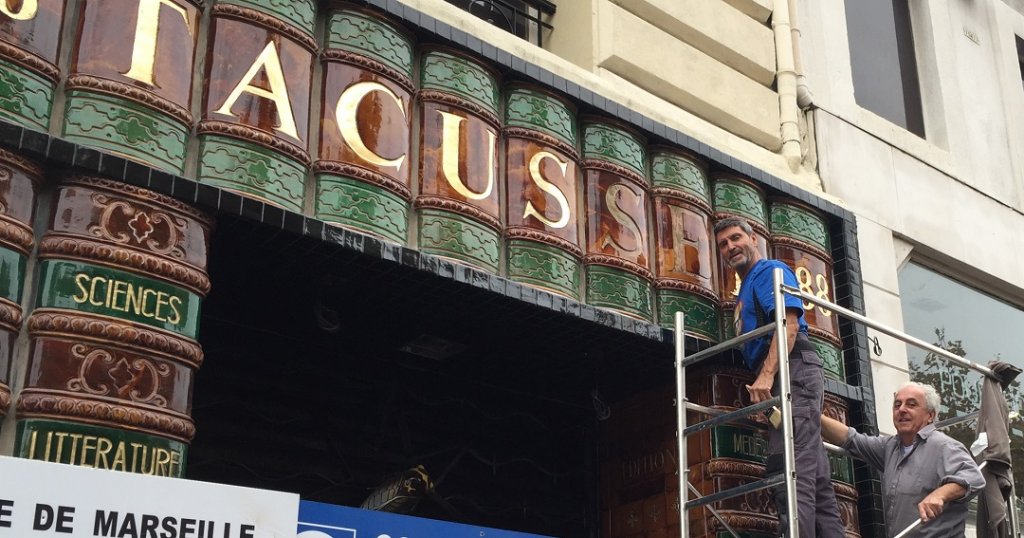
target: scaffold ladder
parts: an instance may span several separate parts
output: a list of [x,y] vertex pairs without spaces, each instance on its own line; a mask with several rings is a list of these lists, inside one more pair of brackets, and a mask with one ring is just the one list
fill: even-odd
[[[788,532],[789,537],[799,536],[797,513],[795,454],[789,361],[779,357],[779,396],[733,411],[725,412],[689,402],[686,397],[686,368],[723,352],[737,348],[747,342],[773,332],[777,350],[788,350],[784,298],[786,294],[800,298],[804,302],[828,309],[843,317],[936,355],[962,367],[969,368],[994,379],[1000,379],[991,369],[870,319],[846,308],[784,284],[782,268],[773,269],[774,322],[765,325],[689,356],[685,352],[685,321],[683,312],[676,312],[674,322],[676,382],[677,456],[679,464],[680,520],[681,537],[689,536],[688,510],[706,506],[732,536],[739,536],[710,504],[763,489],[785,484]],[[701,497],[688,479],[686,440],[688,436],[720,424],[729,423],[758,426],[746,417],[778,405],[782,412],[783,448],[783,473]],[[1017,508],[1016,493],[1012,488],[1008,508],[1011,537],[1022,538]],[[709,416],[706,420],[687,426],[686,410]],[[846,454],[844,450],[828,443],[823,444],[829,451]],[[966,416],[943,421],[950,424],[970,417]],[[691,491],[697,496],[692,500],[688,497]]]

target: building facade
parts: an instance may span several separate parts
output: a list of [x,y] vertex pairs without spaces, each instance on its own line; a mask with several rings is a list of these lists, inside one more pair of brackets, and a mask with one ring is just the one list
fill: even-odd
[[[686,312],[689,351],[729,338],[737,280],[717,259],[710,226],[722,216],[741,215],[763,236],[764,253],[793,264],[803,290],[909,331],[939,329],[939,343],[982,363],[953,323],[914,315],[940,296],[979,293],[1008,308],[980,327],[1020,314],[1021,281],[1014,268],[1021,203],[1011,115],[1024,101],[1012,57],[1018,7],[999,1],[888,12],[895,28],[911,25],[919,85],[901,78],[908,103],[919,89],[920,111],[881,114],[857,78],[871,53],[853,31],[866,16],[853,2],[738,0],[691,2],[606,0],[540,1],[23,0],[0,2],[0,89],[4,289],[0,358],[0,452],[34,459],[299,492],[306,499],[558,536],[665,536],[678,527],[670,325],[674,311]],[[968,406],[972,383],[808,302],[805,313],[827,370],[827,412],[867,431],[888,430],[892,387],[918,374],[955,388]],[[765,440],[756,429],[726,426],[704,432],[691,442],[690,478],[703,494],[760,477]],[[849,460],[834,458],[832,474],[848,536],[883,536],[876,477]],[[689,378],[698,403],[724,408],[741,406],[747,372],[723,355]],[[729,524],[754,536],[775,531],[773,509],[763,492],[716,504]],[[723,529],[707,512],[689,514],[694,533],[717,536]],[[968,91],[982,93],[984,114],[962,114]],[[906,38],[892,38],[896,57],[907,58]],[[971,83],[980,76],[996,83],[982,91]]]

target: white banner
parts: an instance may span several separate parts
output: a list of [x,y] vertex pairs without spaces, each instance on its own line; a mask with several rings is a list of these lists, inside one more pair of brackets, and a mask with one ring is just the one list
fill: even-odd
[[0,456],[0,538],[102,538],[295,538],[298,517],[299,495],[179,479],[148,476]]

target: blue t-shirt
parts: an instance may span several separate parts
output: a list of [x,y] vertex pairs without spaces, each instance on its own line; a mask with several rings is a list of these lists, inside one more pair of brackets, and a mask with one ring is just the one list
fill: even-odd
[[[755,311],[755,295],[762,314],[762,324],[774,322],[773,269],[783,268],[783,281],[787,286],[798,287],[798,283],[794,272],[785,264],[776,260],[762,259],[755,263],[742,282],[734,315],[734,323],[737,335],[746,333],[758,327],[757,315]],[[752,370],[756,368],[766,355],[774,334],[770,334],[750,341],[743,345],[742,350],[746,366]],[[807,325],[803,315],[802,301],[798,297],[784,293],[784,303],[787,308],[798,308],[799,333],[807,334]]]

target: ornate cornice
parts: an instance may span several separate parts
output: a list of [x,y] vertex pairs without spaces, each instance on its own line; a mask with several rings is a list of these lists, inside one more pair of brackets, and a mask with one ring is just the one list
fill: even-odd
[[421,90],[418,95],[422,101],[432,101],[441,103],[446,105],[458,107],[466,109],[488,123],[497,130],[500,129],[500,120],[496,114],[483,106],[450,93],[434,90]]
[[718,294],[715,291],[707,289],[694,283],[678,279],[670,278],[658,278],[655,282],[657,289],[669,289],[678,290],[689,293],[699,295],[713,302],[717,305],[719,300]]
[[60,419],[74,419],[106,426],[124,426],[149,433],[173,438],[188,443],[195,435],[195,424],[189,416],[166,411],[157,411],[130,405],[75,395],[57,393],[38,389],[26,388],[21,393],[17,402],[18,418],[41,417]]
[[60,79],[60,70],[53,64],[36,55],[3,41],[0,41],[0,57],[4,58],[44,76],[51,81],[55,83]]
[[131,197],[143,201],[160,205],[169,210],[178,212],[198,221],[201,225],[207,228],[212,228],[214,220],[199,210],[174,198],[157,193],[148,189],[138,187],[121,182],[99,177],[80,175],[72,175],[62,180],[62,185],[79,185],[104,190],[123,196]]
[[603,265],[632,272],[649,281],[653,280],[654,276],[650,270],[635,263],[617,257],[601,254],[588,254],[584,259],[584,264],[592,264]]
[[856,501],[859,496],[857,489],[852,485],[839,482],[833,480],[832,484],[836,495],[839,496]]
[[764,465],[737,460],[727,459],[711,459],[706,464],[706,473],[708,476],[721,475],[734,475],[754,477],[761,477],[764,473]]
[[310,166],[311,159],[307,151],[296,145],[254,128],[243,125],[215,120],[205,120],[200,122],[197,128],[197,134],[213,134],[231,137],[256,144],[277,152],[283,153],[298,161],[304,166]]
[[132,248],[90,240],[77,235],[48,232],[41,241],[39,247],[39,255],[40,259],[57,258],[96,262],[118,269],[133,269],[164,280],[168,280],[187,288],[204,297],[210,290],[211,286],[209,278],[206,272],[192,266]]
[[677,189],[669,187],[652,187],[650,191],[653,196],[664,197],[676,199],[696,206],[705,212],[710,215],[712,211],[710,203],[690,193]]
[[311,52],[316,53],[318,45],[314,37],[299,29],[272,16],[260,11],[232,4],[218,3],[212,9],[212,15],[236,19],[248,23],[254,23],[271,31],[282,34],[298,43]]
[[67,89],[84,89],[121,98],[126,98],[137,103],[170,115],[190,127],[193,120],[192,114],[184,107],[153,93],[131,85],[95,76],[77,74],[69,77],[66,84]]
[[813,336],[827,341],[839,347],[842,347],[842,342],[838,336],[819,328],[808,325],[808,330],[809,336]]
[[536,229],[524,227],[511,227],[506,230],[506,237],[510,239],[524,239],[546,244],[560,249],[566,251],[579,259],[583,256],[583,249],[575,244],[560,237]]
[[0,298],[0,329],[5,329],[18,334],[22,323],[23,317],[21,306],[5,298]]
[[633,169],[607,161],[598,159],[584,159],[581,164],[583,169],[594,169],[609,172],[634,182],[642,187],[647,188],[647,183],[644,177]]
[[[29,179],[35,183],[39,182],[43,174],[43,169],[39,166],[25,158],[13,152],[0,148],[0,165],[9,165],[14,166],[20,169],[28,175]],[[0,44],[4,43],[0,40]]]
[[198,342],[166,331],[142,327],[132,323],[105,316],[54,309],[40,308],[33,311],[28,318],[28,330],[31,337],[42,336],[67,337],[72,336],[78,339],[117,345],[147,354],[159,354],[169,359],[197,369],[201,366],[204,357],[202,349]]
[[822,259],[828,264],[832,263],[831,255],[815,245],[814,244],[798,240],[787,236],[773,235],[771,239],[774,245],[785,246],[808,252]]
[[[720,514],[730,527],[737,530],[762,533],[772,535],[777,535],[779,531],[779,525],[776,513],[760,515],[762,514],[738,513],[732,510],[719,510]],[[707,523],[709,527],[719,530],[724,530],[719,522],[709,515]]]
[[351,64],[364,69],[375,72],[380,75],[403,87],[407,91],[412,94],[416,89],[411,79],[404,73],[381,62],[356,53],[340,49],[325,49],[320,55],[322,60],[329,61],[337,61]]
[[476,207],[460,201],[445,198],[426,196],[421,196],[414,201],[414,208],[431,208],[440,209],[453,212],[472,218],[481,222],[498,231],[501,231],[501,224],[499,220]]
[[558,138],[535,130],[521,127],[506,127],[504,131],[505,137],[512,137],[528,139],[555,148],[570,158],[575,161],[579,161],[579,150]]
[[336,161],[324,160],[318,160],[313,165],[313,173],[330,173],[350,177],[374,184],[386,189],[400,196],[406,200],[411,199],[411,192],[409,187],[387,176],[356,165]]
[[7,215],[0,214],[0,244],[5,244],[26,255],[29,253],[34,241],[34,236],[31,228],[27,225]]

